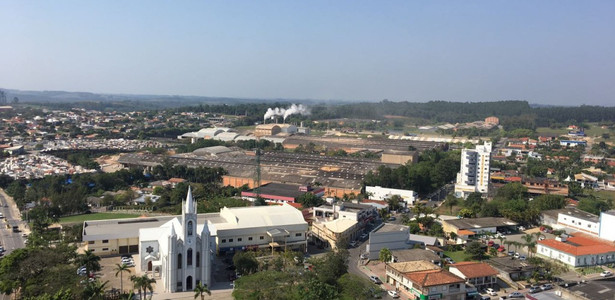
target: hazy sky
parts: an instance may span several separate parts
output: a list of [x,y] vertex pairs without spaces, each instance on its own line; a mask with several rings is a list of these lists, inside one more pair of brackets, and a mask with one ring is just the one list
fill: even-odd
[[521,99],[534,103],[574,105],[581,104],[615,105],[615,1],[340,1],[8,1],[0,0],[0,87],[27,90],[59,90],[110,93],[194,95],[229,97],[417,101],[440,100],[463,101],[486,101]]

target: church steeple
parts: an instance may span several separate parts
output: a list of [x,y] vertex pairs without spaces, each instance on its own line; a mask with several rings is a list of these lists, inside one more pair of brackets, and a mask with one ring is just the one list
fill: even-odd
[[187,192],[186,202],[183,209],[183,214],[195,214],[196,212],[196,206],[195,206],[191,190],[191,188],[189,185],[188,194]]

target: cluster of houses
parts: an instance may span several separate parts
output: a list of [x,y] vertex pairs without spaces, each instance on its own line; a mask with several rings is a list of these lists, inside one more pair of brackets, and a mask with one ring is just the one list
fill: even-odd
[[0,162],[0,172],[16,179],[25,179],[42,178],[48,175],[53,175],[74,174],[95,172],[95,170],[87,169],[77,165],[73,165],[63,159],[54,156],[42,154],[29,154],[27,155],[20,155],[6,158]]

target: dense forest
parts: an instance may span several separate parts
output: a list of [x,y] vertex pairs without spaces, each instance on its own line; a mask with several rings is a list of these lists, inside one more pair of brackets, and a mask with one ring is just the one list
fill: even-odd
[[[615,122],[615,107],[590,106],[566,107],[553,106],[545,107],[533,107],[526,101],[519,101],[515,100],[492,102],[459,102],[433,101],[420,103],[406,102],[395,102],[384,100],[379,102],[346,103],[341,105],[319,104],[310,106],[311,114],[307,119],[313,120],[334,119],[340,118],[381,119],[388,115],[402,116],[412,118],[428,120],[435,122],[446,122],[457,123],[481,120],[489,116],[498,116],[505,129],[522,128],[533,129],[537,126],[551,126],[555,124],[565,124],[572,121],[585,122],[597,122],[606,121]],[[254,122],[262,121],[262,114],[270,107],[288,107],[290,103],[272,103],[225,105],[215,105],[205,104],[196,106],[176,108],[176,112],[193,111],[246,116],[246,126]]]

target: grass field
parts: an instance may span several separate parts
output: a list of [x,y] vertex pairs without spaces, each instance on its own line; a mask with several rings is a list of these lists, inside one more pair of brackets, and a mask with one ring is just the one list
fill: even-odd
[[85,221],[99,220],[114,219],[135,218],[141,216],[140,214],[116,213],[93,213],[89,214],[76,215],[67,217],[60,218],[60,224],[73,223],[79,223]]
[[467,261],[471,260],[471,259],[470,255],[465,253],[465,251],[445,251],[444,254],[445,256],[449,257],[455,261],[456,262],[460,262]]

